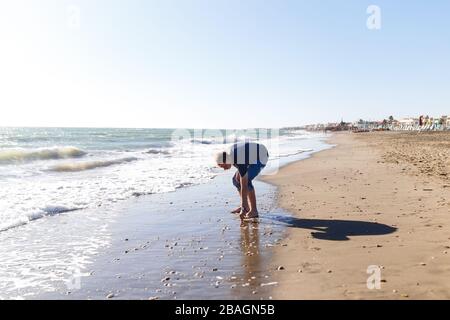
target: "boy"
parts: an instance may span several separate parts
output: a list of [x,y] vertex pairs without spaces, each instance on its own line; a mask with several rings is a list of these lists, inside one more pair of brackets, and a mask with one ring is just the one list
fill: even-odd
[[257,176],[266,165],[268,161],[269,155],[265,146],[259,143],[247,142],[237,143],[226,150],[217,153],[215,159],[219,167],[228,170],[233,166],[237,168],[232,180],[240,195],[241,201],[241,206],[231,212],[233,213],[239,213],[241,219],[246,219],[257,218],[258,216],[255,191],[252,183],[253,179]]

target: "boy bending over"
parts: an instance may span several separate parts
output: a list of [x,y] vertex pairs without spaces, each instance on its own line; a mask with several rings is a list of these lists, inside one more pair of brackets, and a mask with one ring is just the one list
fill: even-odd
[[232,179],[233,184],[237,189],[241,199],[241,203],[239,207],[231,212],[234,213],[239,213],[241,219],[246,219],[257,218],[258,214],[255,190],[252,182],[266,165],[268,161],[269,155],[265,146],[259,143],[247,142],[237,143],[225,150],[217,153],[215,159],[219,167],[227,170],[234,166],[237,170]]

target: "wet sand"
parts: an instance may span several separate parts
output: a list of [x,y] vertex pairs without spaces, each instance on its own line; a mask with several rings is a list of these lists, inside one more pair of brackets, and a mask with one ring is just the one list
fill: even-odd
[[116,215],[118,219],[108,228],[113,240],[112,244],[94,259],[94,263],[86,270],[82,271],[83,277],[75,274],[67,286],[62,284],[56,292],[38,295],[34,298],[47,299],[270,299],[273,287],[277,285],[272,278],[277,268],[270,262],[273,248],[280,245],[286,227],[282,220],[289,217],[274,206],[275,188],[262,182],[256,182],[256,188],[260,201],[260,211],[265,214],[258,223],[247,222],[241,225],[239,217],[228,212],[239,203],[238,195],[231,183],[231,174],[215,178],[211,183],[178,190],[171,193],[150,195],[137,198],[122,205],[122,212]]
[[[337,145],[335,148],[317,153],[307,160],[297,162],[282,168],[276,176],[269,176],[264,180],[279,187],[278,201],[281,207],[291,212],[295,217],[287,224],[290,226],[284,246],[277,246],[272,262],[284,267],[273,277],[279,284],[273,291],[273,299],[450,299],[450,184],[449,179],[450,133],[388,133],[355,134],[347,133],[334,135],[329,142]],[[382,276],[369,278],[374,270]],[[380,284],[380,289],[374,288],[373,284]]]

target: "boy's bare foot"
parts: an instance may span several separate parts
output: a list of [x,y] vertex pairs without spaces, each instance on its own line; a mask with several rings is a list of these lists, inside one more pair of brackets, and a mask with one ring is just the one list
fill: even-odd
[[237,207],[236,209],[231,211],[231,213],[236,214],[241,212],[241,207]]
[[242,210],[242,208],[240,207],[236,208],[235,210],[231,211],[231,213],[236,214],[241,213],[241,211],[248,212],[248,210],[246,209]]
[[242,212],[240,213],[240,217],[242,220],[247,219],[249,219],[258,218],[259,216],[257,211],[252,211],[254,210],[247,212]]

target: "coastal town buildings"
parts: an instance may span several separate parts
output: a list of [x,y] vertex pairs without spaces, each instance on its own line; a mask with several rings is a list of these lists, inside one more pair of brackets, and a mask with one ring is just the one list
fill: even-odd
[[422,115],[417,117],[410,117],[395,119],[391,116],[387,119],[374,121],[370,120],[370,121],[361,119],[353,122],[344,122],[344,121],[333,123],[323,123],[306,125],[299,128],[309,131],[353,131],[357,132],[378,131],[382,131],[386,130],[393,131],[437,131],[450,130],[450,115],[445,115],[438,117],[431,117],[427,115]]

